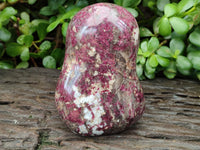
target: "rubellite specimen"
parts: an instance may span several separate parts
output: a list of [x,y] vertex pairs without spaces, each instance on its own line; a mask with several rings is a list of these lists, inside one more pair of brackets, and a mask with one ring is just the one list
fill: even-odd
[[125,9],[117,5],[106,3],[99,3],[87,7],[83,9],[75,15],[69,24],[66,39],[66,50],[64,63],[62,69],[57,86],[55,97],[57,108],[63,119],[72,131],[85,136],[92,136],[116,133],[120,132],[124,130],[136,121],[142,116],[144,109],[144,102],[143,93],[136,75],[136,64],[135,66],[136,57],[139,41],[139,31],[137,23],[134,17]]

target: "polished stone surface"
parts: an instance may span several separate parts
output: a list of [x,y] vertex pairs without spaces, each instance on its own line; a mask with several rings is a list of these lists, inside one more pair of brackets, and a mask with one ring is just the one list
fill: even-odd
[[78,12],[71,21],[68,28],[66,39],[66,48],[65,59],[57,86],[55,97],[58,110],[66,124],[72,131],[85,136],[92,136],[116,133],[120,132],[124,130],[140,118],[144,110],[144,102],[143,93],[136,75],[136,68],[135,64],[137,51],[139,43],[139,29],[135,19],[126,9],[116,5],[107,3],[99,3],[87,7]]

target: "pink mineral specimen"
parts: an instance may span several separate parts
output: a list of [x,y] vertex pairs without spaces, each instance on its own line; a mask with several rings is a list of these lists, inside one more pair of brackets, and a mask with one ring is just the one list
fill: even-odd
[[84,136],[92,136],[117,133],[124,130],[135,122],[142,116],[144,109],[144,100],[143,93],[136,74],[136,58],[139,42],[139,31],[137,23],[134,17],[125,9],[117,5],[106,3],[98,3],[87,7],[78,12],[73,18],[69,24],[66,39],[66,50],[64,62],[57,86],[55,97],[57,108],[59,112],[66,124],[73,132],[78,133]]

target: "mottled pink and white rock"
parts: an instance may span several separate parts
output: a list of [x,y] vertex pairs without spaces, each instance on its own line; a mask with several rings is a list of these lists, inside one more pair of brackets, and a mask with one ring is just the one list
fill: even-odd
[[136,75],[136,56],[139,43],[139,31],[137,23],[134,17],[125,9],[117,5],[106,3],[99,3],[87,7],[83,9],[74,16],[69,25],[66,38],[66,50],[64,62],[57,86],[55,97],[57,108],[66,124],[72,131],[85,136],[93,136],[105,134],[111,134],[121,132],[131,125],[142,116],[144,109],[144,100],[143,93]]

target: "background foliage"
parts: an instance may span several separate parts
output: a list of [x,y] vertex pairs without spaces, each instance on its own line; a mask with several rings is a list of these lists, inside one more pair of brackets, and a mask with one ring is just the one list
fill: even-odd
[[191,78],[200,80],[200,0],[144,0],[47,0],[0,0],[0,69],[22,68],[26,68],[34,66],[42,66],[46,68],[56,68],[61,69],[64,57],[65,47],[64,43],[68,24],[74,15],[82,8],[95,3],[102,2],[110,2],[124,7],[134,15],[138,21],[140,28],[141,43],[138,51],[137,62],[137,75],[141,80],[147,78],[152,79],[156,76],[163,75],[172,80],[175,76]]

